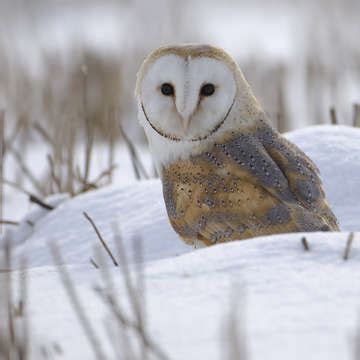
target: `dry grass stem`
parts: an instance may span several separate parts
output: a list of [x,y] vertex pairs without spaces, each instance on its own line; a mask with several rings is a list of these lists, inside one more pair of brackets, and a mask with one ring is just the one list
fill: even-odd
[[33,127],[36,131],[49,145],[54,146],[54,142],[52,138],[42,125],[38,122],[34,122]]
[[360,104],[354,104],[353,109],[354,109],[353,118],[353,126],[355,127],[359,127],[360,129]]
[[100,183],[102,179],[106,177],[110,177],[111,179],[114,170],[117,168],[117,165],[114,164],[106,170],[102,171],[92,182],[92,184],[96,187],[97,187],[99,183]]
[[31,202],[36,204],[45,209],[50,211],[54,209],[54,206],[48,204],[44,202],[40,199],[37,197],[33,195],[30,195],[29,200]]
[[[9,342],[11,347],[14,348],[15,346],[15,329],[14,320],[12,312],[13,301],[12,296],[12,272],[7,272],[5,280],[5,287],[4,292],[7,298],[7,327],[9,335]],[[5,262],[4,264],[6,269],[12,269],[11,258],[11,245],[9,240],[5,238],[4,246]]]
[[[6,150],[5,143],[5,112],[1,110],[0,111],[0,178],[1,180],[4,176],[4,171],[5,151]],[[0,181],[0,220],[3,216],[4,212],[4,194],[3,183],[4,182]],[[0,226],[0,234],[2,231],[2,226]]]
[[358,323],[354,340],[354,345],[353,360],[360,360],[360,324],[359,320],[358,318]]
[[56,176],[55,169],[55,164],[53,159],[51,155],[49,153],[47,156],[48,163],[49,163],[51,179],[52,179],[54,184],[56,185],[57,191],[57,192],[61,192],[62,189],[60,177]]
[[0,182],[12,187],[25,194],[29,197],[29,201],[35,203],[40,206],[48,210],[52,210],[55,208],[51,205],[46,203],[38,197],[32,193],[22,187],[14,182],[6,179],[0,179]]
[[152,341],[145,328],[146,321],[145,320],[145,290],[143,262],[143,251],[141,239],[137,237],[133,238],[135,254],[137,254],[137,286],[134,285],[132,279],[126,254],[121,235],[115,222],[113,225],[115,241],[117,246],[120,262],[120,268],[127,291],[127,295],[130,301],[135,317],[136,321],[133,325],[139,334],[143,344],[142,351],[142,356],[147,357],[148,351],[154,352],[160,359],[168,359],[167,355]]
[[[246,320],[244,315],[245,313],[245,302],[242,297],[242,291],[233,291],[229,308],[229,312],[227,316],[227,322],[225,323],[226,343],[225,352],[227,360],[247,360],[248,358],[247,341],[245,327]],[[240,305],[239,302],[239,295],[240,297]]]
[[21,335],[22,341],[18,344],[19,354],[19,360],[24,360],[28,358],[30,341],[30,330],[27,312],[28,296],[28,283],[27,266],[27,262],[25,258],[22,258],[20,266],[21,270],[19,284],[19,307],[18,316],[22,317],[21,326],[22,324],[21,330],[22,334]]
[[9,225],[18,226],[19,224],[19,222],[10,220],[0,219],[0,224],[5,225]]
[[[133,251],[135,255],[135,259],[137,279],[136,281],[137,285],[137,289],[138,309],[139,313],[137,315],[137,320],[141,328],[146,329],[146,297],[145,284],[144,261],[144,252],[142,239],[136,235],[133,239]],[[148,349],[145,345],[142,348],[142,352],[141,359],[148,359]]]
[[334,107],[331,107],[330,110],[330,114],[331,124],[333,125],[337,125],[338,123],[338,121],[336,111]]
[[350,232],[349,236],[348,237],[345,249],[343,256],[343,258],[345,261],[349,258],[351,250],[354,237],[354,232]]
[[[141,302],[140,298],[144,296],[144,289],[143,254],[142,246],[139,239],[134,239],[134,246],[137,252],[137,260],[142,261],[136,265],[138,271],[135,284],[131,275],[128,261],[119,231],[114,225],[114,235],[119,255],[119,267],[126,290],[126,298],[130,305],[132,312],[134,315],[134,319],[131,319],[122,308],[113,294],[113,288],[114,288],[108,268],[105,266],[100,266],[102,276],[106,291],[98,287],[93,288],[95,291],[108,307],[115,318],[117,322],[122,335],[123,355],[125,350],[131,359],[139,359],[143,360],[148,358],[148,354],[151,353],[159,359],[163,360],[170,359],[151,337],[145,327],[145,302]],[[141,345],[141,357],[135,357],[135,350],[130,346],[131,342],[130,336],[128,333],[129,330],[133,331],[136,335]],[[99,252],[100,260],[102,255]]]
[[87,85],[88,69],[86,65],[81,66],[81,71],[83,83],[83,114],[85,126],[86,141],[85,146],[85,151],[84,174],[83,178],[84,180],[84,186],[89,183],[90,168],[92,156],[92,152],[94,143],[94,129],[91,123],[90,118],[88,114],[87,93],[88,86]]
[[89,258],[91,259],[89,260],[91,264],[92,264],[94,268],[99,269],[99,266],[98,265],[93,258]]
[[130,320],[120,308],[114,299],[114,297],[110,294],[105,293],[102,289],[98,288],[94,289],[99,296],[108,306],[112,313],[123,327],[128,328],[134,330],[141,340],[144,346],[161,360],[169,360],[169,358],[163,351],[151,338],[147,332],[135,321]]
[[5,149],[7,149],[11,147],[14,143],[19,135],[20,135],[25,124],[24,125],[24,121],[21,120],[23,119],[19,119],[16,124],[12,133],[6,140],[5,138]]
[[136,177],[139,181],[142,178],[146,179],[150,178],[146,171],[144,166],[141,161],[138,155],[134,145],[126,134],[121,125],[120,123],[119,126],[120,132],[130,155],[133,168]]
[[[9,240],[5,238],[0,250],[4,253],[3,263],[0,265],[9,270],[0,270],[1,275],[0,280],[1,291],[0,294],[0,315],[2,320],[0,324],[0,359],[13,360],[27,360],[29,357],[29,347],[30,335],[27,314],[27,278],[26,261],[21,258],[20,266],[20,270],[17,275],[12,269],[12,248]],[[17,305],[15,307],[13,293],[15,275],[18,278],[19,286]]]
[[23,174],[30,182],[34,187],[39,194],[44,195],[45,195],[45,191],[43,186],[42,185],[36,178],[30,169],[27,165],[18,151],[13,147],[11,147],[10,150],[12,155],[13,155],[17,162]]
[[50,248],[53,259],[59,271],[59,274],[64,287],[75,312],[82,327],[90,345],[92,348],[95,356],[97,360],[102,360],[106,359],[105,353],[102,348],[101,342],[98,337],[91,324],[84,310],[85,308],[81,303],[72,281],[68,272],[64,266],[62,266],[64,263],[58,248],[54,243],[50,243]]
[[123,277],[124,283],[125,283],[129,298],[132,300],[132,304],[134,308],[134,312],[139,318],[141,315],[141,307],[138,296],[136,292],[135,287],[133,286],[130,272],[129,265],[126,254],[121,235],[116,223],[113,224],[113,229],[115,241],[117,248],[118,255],[120,260],[121,268],[121,273]]
[[307,240],[305,236],[301,238],[301,242],[303,247],[305,251],[310,251],[310,248]]
[[101,244],[109,256],[111,260],[115,266],[119,266],[119,265],[116,259],[112,253],[106,242],[102,236],[99,230],[91,217],[85,212],[83,212],[84,217],[87,219],[93,228]]
[[4,178],[2,178],[1,180],[0,178],[0,182],[2,182],[2,183],[12,187],[13,188],[25,194],[30,197],[31,196],[35,195],[33,194],[29,191],[25,189],[18,184],[12,181],[8,180]]

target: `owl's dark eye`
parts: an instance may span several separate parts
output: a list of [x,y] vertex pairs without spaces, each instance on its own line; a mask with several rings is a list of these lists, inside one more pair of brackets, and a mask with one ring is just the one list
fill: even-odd
[[215,91],[215,86],[209,82],[201,87],[200,94],[203,96],[212,96]]
[[167,83],[165,83],[161,85],[161,90],[162,94],[166,96],[170,96],[174,95],[174,88],[171,84]]

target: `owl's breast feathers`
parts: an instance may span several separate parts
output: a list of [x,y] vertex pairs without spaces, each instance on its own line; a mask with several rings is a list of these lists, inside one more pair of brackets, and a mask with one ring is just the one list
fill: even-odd
[[318,170],[311,160],[298,148],[266,125],[246,132],[237,133],[232,132],[223,137],[222,141],[218,141],[206,152],[183,160],[179,160],[164,168],[162,173],[163,191],[168,214],[172,226],[185,241],[192,244],[195,238],[209,245],[227,241],[245,239],[251,237],[277,233],[319,231],[335,231],[339,229],[337,221],[326,200]]

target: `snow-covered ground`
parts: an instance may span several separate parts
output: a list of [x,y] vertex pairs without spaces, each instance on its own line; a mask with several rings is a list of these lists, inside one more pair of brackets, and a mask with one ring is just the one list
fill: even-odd
[[[343,255],[349,231],[357,231],[360,227],[360,129],[333,126],[323,127],[318,126],[290,133],[286,136],[300,146],[319,166],[329,201],[340,221],[343,233],[320,233],[306,234],[311,251],[305,251],[301,243],[302,234],[286,234],[230,243],[194,251],[182,243],[169,225],[162,197],[160,180],[151,180],[121,187],[113,186],[85,194],[64,202],[51,212],[38,211],[27,216],[36,222],[33,229],[22,225],[22,231],[9,234],[16,243],[15,258],[25,253],[28,257],[29,295],[30,302],[29,317],[32,327],[34,360],[38,345],[60,343],[65,359],[93,359],[93,354],[60,281],[58,268],[54,267],[48,244],[56,242],[83,303],[84,309],[102,340],[108,358],[114,358],[111,343],[118,343],[120,338],[115,331],[110,338],[104,326],[104,320],[109,327],[109,312],[92,289],[94,285],[105,286],[101,280],[101,272],[90,265],[90,256],[99,262],[99,242],[91,226],[82,214],[84,210],[93,218],[110,247],[116,253],[113,237],[114,224],[118,224],[129,260],[137,259],[134,239],[142,238],[145,277],[147,326],[152,337],[172,359],[224,359],[232,345],[229,320],[239,314],[240,344],[246,344],[249,359],[314,359],[318,360],[355,359],[355,338],[360,321],[360,282],[358,278],[360,267],[360,233],[356,233],[349,259],[344,262]],[[115,293],[123,302],[126,292],[119,269],[111,266],[109,272],[113,279]]]

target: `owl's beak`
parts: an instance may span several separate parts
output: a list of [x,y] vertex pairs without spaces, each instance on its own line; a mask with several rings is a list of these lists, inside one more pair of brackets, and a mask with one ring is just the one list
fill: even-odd
[[192,111],[178,111],[179,117],[180,115],[180,120],[184,136],[185,135],[186,135],[190,125],[192,119],[193,113]]
[[186,99],[183,100],[185,101],[181,101],[181,97],[177,97],[176,108],[179,115],[184,135],[186,135],[187,132],[190,126],[196,107],[197,104],[190,101],[186,101]]
[[191,120],[191,116],[182,116],[181,118],[182,128],[185,136],[186,132],[187,133]]

